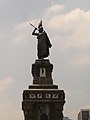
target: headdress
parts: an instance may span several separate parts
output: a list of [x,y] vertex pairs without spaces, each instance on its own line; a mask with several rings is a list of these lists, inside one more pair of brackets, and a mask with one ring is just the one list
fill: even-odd
[[38,28],[42,28],[42,20],[41,20],[38,26]]

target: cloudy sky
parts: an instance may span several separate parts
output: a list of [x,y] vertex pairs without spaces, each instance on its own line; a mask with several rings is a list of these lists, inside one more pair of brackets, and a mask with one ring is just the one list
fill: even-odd
[[50,54],[49,58],[51,63],[54,64],[53,76],[54,84],[59,84],[59,89],[64,89],[66,96],[66,102],[64,108],[64,116],[68,116],[70,119],[77,120],[77,115],[80,110],[86,108],[90,108],[90,50],[90,0],[0,0],[0,120],[20,120],[24,119],[23,116],[22,108],[21,104],[22,100],[22,94],[23,90],[28,88],[28,85],[33,83],[32,82],[31,67],[37,57],[37,50],[36,52],[37,41],[35,37],[31,35],[33,28],[29,24],[30,22],[37,26],[40,20],[43,19],[43,25],[45,30],[48,34],[51,42],[53,46],[50,50]]

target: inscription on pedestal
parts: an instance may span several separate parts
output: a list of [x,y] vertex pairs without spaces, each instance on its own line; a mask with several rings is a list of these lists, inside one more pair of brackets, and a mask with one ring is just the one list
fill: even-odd
[[64,97],[64,92],[62,91],[57,90],[59,91],[48,91],[50,90],[46,91],[35,91],[31,90],[33,91],[25,91],[23,94],[23,99],[26,100],[60,100],[64,99],[65,95]]
[[[59,98],[59,94],[43,94],[45,95],[41,94],[29,94],[29,99],[35,98],[53,98],[54,99]],[[43,97],[43,96],[44,96],[45,97]]]

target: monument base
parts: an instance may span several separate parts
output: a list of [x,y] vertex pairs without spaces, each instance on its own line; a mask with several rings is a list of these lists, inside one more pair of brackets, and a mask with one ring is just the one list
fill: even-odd
[[32,66],[33,83],[33,85],[29,85],[28,89],[23,91],[23,98],[22,105],[22,109],[24,113],[25,120],[63,120],[63,108],[65,101],[65,94],[63,90],[59,90],[58,87],[58,85],[53,85],[52,76],[53,65],[48,61],[50,60],[36,60],[34,64]]
[[63,106],[65,102],[65,95],[63,90],[53,89],[27,89],[29,90],[24,90],[23,92],[23,96],[22,109],[24,112],[25,120],[63,120],[63,115],[62,110],[63,112]]

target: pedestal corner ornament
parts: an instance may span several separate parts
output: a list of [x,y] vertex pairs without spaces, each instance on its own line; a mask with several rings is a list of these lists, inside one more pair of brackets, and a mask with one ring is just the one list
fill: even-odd
[[[31,74],[32,72],[33,80],[33,84],[28,86],[28,88],[27,90],[23,90],[23,95],[22,108],[24,115],[24,119],[27,120],[63,120],[63,107],[65,103],[65,95],[64,90],[62,90],[58,89],[58,85],[54,85],[53,83],[52,74],[53,68],[53,64],[50,63],[49,59],[43,59],[48,55],[44,55],[47,54],[43,51],[42,53],[37,53],[40,54],[33,64],[32,65]],[[42,27],[42,21],[37,28],[41,29],[40,27]],[[44,39],[44,35],[43,37],[39,40],[43,40]],[[48,54],[49,56],[49,52],[47,50]],[[34,32],[35,32],[36,28],[35,28]],[[50,44],[50,43],[51,42],[47,43]],[[32,33],[34,34],[36,33]],[[40,52],[39,50],[38,52]],[[40,25],[41,23],[41,26]]]

